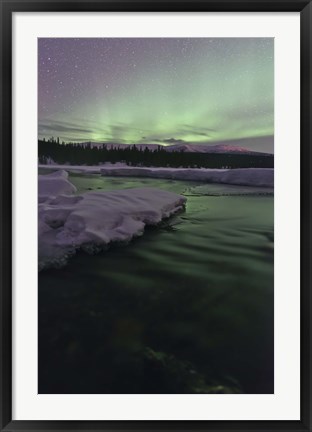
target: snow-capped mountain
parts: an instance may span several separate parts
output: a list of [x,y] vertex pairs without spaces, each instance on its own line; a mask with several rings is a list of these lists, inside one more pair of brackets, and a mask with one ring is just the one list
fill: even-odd
[[164,148],[168,151],[177,151],[203,153],[226,153],[241,154],[260,155],[265,154],[261,152],[252,151],[243,147],[236,146],[232,145],[220,144],[215,145],[199,144],[178,144],[176,145],[171,145]]

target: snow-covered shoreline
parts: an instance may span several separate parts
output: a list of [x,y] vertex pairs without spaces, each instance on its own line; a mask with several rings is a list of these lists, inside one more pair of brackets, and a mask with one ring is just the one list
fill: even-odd
[[174,193],[154,188],[140,188],[102,192],[89,192],[79,195],[73,195],[75,188],[67,179],[68,175],[66,171],[62,170],[57,172],[39,177],[38,231],[39,269],[64,265],[70,256],[80,249],[92,253],[98,252],[113,242],[129,242],[132,238],[142,234],[146,225],[157,225],[163,219],[167,218],[183,209],[187,198]]
[[210,183],[219,183],[245,186],[274,187],[274,169],[270,168],[252,168],[230,169],[186,168],[167,168],[145,167],[131,167],[120,163],[118,164],[108,164],[96,166],[55,165],[39,165],[39,168],[46,169],[66,170],[73,173],[90,174],[99,174],[103,176],[136,177],[161,178],[166,179],[181,180],[200,181]]

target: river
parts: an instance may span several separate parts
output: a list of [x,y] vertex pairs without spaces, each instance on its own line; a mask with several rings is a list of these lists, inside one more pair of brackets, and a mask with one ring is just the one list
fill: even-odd
[[187,195],[186,211],[155,227],[146,229],[145,234],[126,245],[116,245],[98,255],[76,254],[64,268],[39,272],[39,393],[273,393],[274,301],[273,267],[274,249],[274,219],[273,194],[264,194],[262,189],[159,179],[102,177],[98,175],[71,174],[70,181],[82,192],[90,190],[106,190],[151,186]]

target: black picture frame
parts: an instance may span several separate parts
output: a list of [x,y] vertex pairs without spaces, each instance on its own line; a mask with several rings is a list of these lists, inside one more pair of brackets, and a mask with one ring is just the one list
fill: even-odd
[[[0,0],[1,24],[1,133],[0,151],[1,171],[1,236],[0,263],[1,286],[0,292],[1,322],[1,371],[0,375],[1,423],[1,431],[35,430],[54,431],[84,430],[89,431],[105,430],[124,431],[167,431],[171,430],[188,431],[192,430],[215,431],[312,431],[311,413],[311,296],[310,292],[311,274],[311,181],[310,168],[312,164],[310,147],[312,143],[311,114],[311,64],[312,36],[311,32],[312,14],[311,0],[199,0],[157,1],[93,0],[88,2],[84,0],[64,1],[23,0],[19,1]],[[12,144],[12,13],[17,12],[76,12],[108,11],[121,12],[195,12],[213,11],[224,12],[300,12],[301,96],[301,189],[300,193],[301,203],[301,327],[301,419],[297,421],[12,421]]]

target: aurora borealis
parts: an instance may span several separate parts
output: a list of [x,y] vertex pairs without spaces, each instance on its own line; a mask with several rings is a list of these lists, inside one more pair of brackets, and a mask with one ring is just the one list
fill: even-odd
[[130,144],[135,143],[150,143],[167,144],[181,142],[211,144],[218,142],[243,142],[245,146],[254,150],[273,152],[274,110],[274,40],[270,38],[105,38],[98,39],[52,38],[40,38],[38,42],[38,98],[39,138],[54,136],[66,141],[89,141]]

